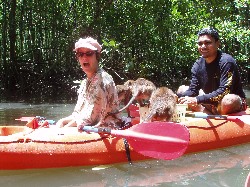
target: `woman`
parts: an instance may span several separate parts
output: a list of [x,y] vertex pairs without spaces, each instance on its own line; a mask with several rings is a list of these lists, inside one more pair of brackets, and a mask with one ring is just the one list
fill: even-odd
[[59,127],[68,126],[77,126],[79,130],[86,125],[97,126],[108,126],[112,128],[117,128],[121,125],[121,120],[118,114],[112,115],[108,115],[111,113],[115,113],[118,109],[118,98],[114,82],[112,77],[99,66],[100,57],[102,48],[100,44],[94,39],[90,37],[85,38],[80,38],[75,44],[75,50],[77,59],[81,66],[82,70],[86,73],[87,77],[82,82],[80,87],[78,91],[78,99],[74,111],[70,116],[63,118],[58,121],[56,125]]

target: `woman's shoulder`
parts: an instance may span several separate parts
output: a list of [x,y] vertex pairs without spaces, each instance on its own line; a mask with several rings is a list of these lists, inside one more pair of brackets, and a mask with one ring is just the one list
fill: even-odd
[[100,78],[101,77],[104,84],[111,84],[112,83],[113,85],[114,81],[113,78],[109,73],[108,74],[105,70],[101,69],[99,71]]

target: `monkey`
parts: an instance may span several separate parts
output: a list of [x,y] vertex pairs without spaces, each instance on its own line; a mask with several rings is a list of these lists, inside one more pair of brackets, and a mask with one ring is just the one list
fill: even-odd
[[[128,105],[127,104],[129,101],[132,93],[131,92],[128,86],[127,87],[128,82],[128,81],[123,84],[125,85],[116,85],[116,89],[117,91],[119,104],[123,103],[124,105]],[[128,114],[129,117],[131,117],[130,114],[130,112],[128,108],[126,110]],[[131,81],[133,80],[129,80],[129,82]],[[119,113],[119,112],[120,111],[116,112]]]
[[137,78],[139,79],[135,80],[136,81],[130,80],[124,83],[124,86],[127,87],[130,92],[132,96],[130,99],[123,108],[122,108],[118,111],[120,112],[126,109],[132,102],[136,100],[138,103],[140,108],[141,107],[145,106],[145,105],[144,101],[148,101],[151,96],[152,92],[156,89],[156,87],[153,82],[150,81],[144,78]]
[[143,121],[145,122],[154,121],[170,121],[174,113],[175,113],[177,101],[177,95],[170,89],[166,87],[160,87],[156,89],[152,94],[149,101],[150,102],[149,107],[148,113],[144,119]]
[[130,98],[131,94],[131,92],[127,86],[123,85],[116,85],[117,95],[118,93],[118,99],[119,103],[124,103],[126,105],[128,102]]
[[126,106],[130,100],[130,99],[132,96],[131,85],[134,84],[135,81],[133,80],[129,80],[127,81],[122,85],[117,85],[116,88],[118,96],[118,99],[120,104],[122,103]]

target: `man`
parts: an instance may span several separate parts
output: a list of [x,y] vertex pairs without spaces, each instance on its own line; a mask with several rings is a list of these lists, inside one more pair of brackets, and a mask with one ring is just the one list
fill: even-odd
[[[190,85],[186,91],[179,91],[183,89],[183,85],[177,92],[179,98],[178,102],[181,104],[187,104],[192,109],[196,111],[202,111],[213,114],[228,114],[241,111],[246,109],[246,105],[245,94],[243,91],[240,75],[236,62],[233,57],[228,54],[223,53],[219,50],[220,42],[218,33],[215,29],[211,28],[205,28],[198,32],[198,50],[201,56],[194,64],[191,71],[192,77]],[[203,92],[202,94],[198,94],[201,89]]]
[[87,78],[83,80],[80,87],[78,91],[78,99],[74,111],[70,116],[63,118],[58,121],[56,125],[59,127],[68,126],[77,126],[80,130],[84,125],[99,126],[108,126],[112,128],[118,128],[121,121],[118,114],[108,115],[110,113],[115,113],[118,109],[118,97],[113,79],[109,74],[99,67],[99,63],[102,46],[94,39],[89,37],[84,39],[80,38],[75,44],[75,50],[77,59],[82,69],[86,74]]

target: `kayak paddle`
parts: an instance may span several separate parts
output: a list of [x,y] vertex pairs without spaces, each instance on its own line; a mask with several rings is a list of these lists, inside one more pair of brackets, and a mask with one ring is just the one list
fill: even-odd
[[169,160],[177,158],[184,154],[188,146],[190,137],[189,131],[187,127],[183,125],[178,123],[168,122],[150,122],[138,124],[126,130],[114,130],[110,128],[106,127],[102,127],[97,128],[90,126],[84,126],[81,130],[85,131],[98,133],[109,134],[118,137],[126,138],[129,143],[133,148],[137,152],[146,156],[158,159]]
[[249,173],[246,179],[245,183],[245,187],[249,187],[250,185],[250,173]]
[[50,125],[54,125],[55,123],[55,121],[53,120],[48,120],[44,117],[39,116],[35,116],[35,117],[22,117],[14,120],[24,121],[28,122],[34,120],[32,119],[36,118],[39,123],[44,123],[42,122],[47,121]]
[[188,113],[184,116],[189,117],[191,117],[207,119],[225,120],[232,121],[236,121],[234,122],[240,121],[246,124],[250,125],[250,115],[234,116],[218,115],[209,115],[205,113],[200,112],[196,112],[194,113]]

